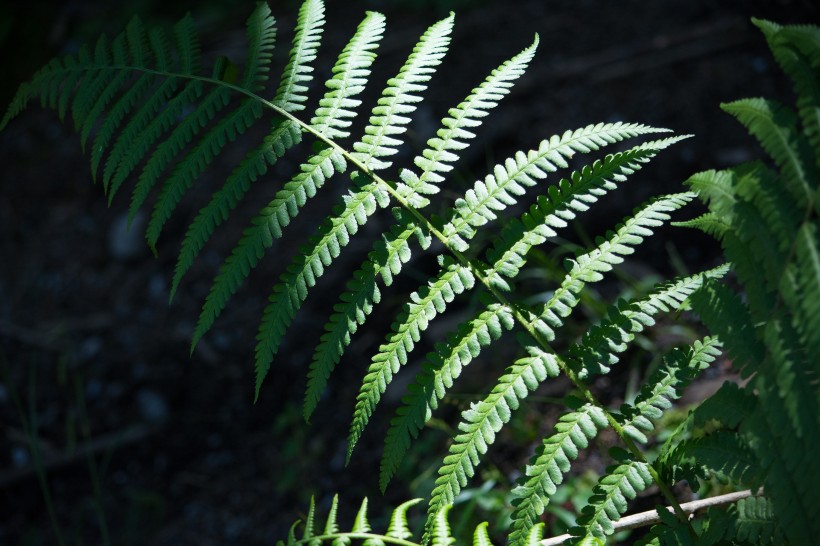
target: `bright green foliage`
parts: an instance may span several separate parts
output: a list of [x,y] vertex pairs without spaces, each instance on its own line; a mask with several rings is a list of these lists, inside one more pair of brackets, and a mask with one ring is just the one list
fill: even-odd
[[[551,495],[555,493],[557,485],[562,483],[564,475],[570,470],[571,462],[577,458],[580,449],[585,449],[598,432],[608,425],[603,409],[587,404],[579,407],[574,411],[562,415],[555,427],[555,433],[544,441],[526,468],[525,477],[513,492],[516,498],[514,502],[513,525],[509,540],[511,544],[523,544],[529,532],[545,509]],[[578,401],[569,400],[569,405],[578,406]]]
[[672,407],[672,400],[679,398],[683,389],[702,371],[709,367],[720,353],[720,345],[715,338],[707,338],[702,341],[697,341],[689,351],[674,350],[665,358],[665,365],[649,378],[633,404],[622,406],[621,411],[621,424],[626,434],[636,441],[646,444],[648,440],[645,434],[651,432],[654,428],[652,421],[660,419],[665,411]]
[[651,485],[653,481],[648,469],[648,464],[642,461],[633,460],[627,452],[618,450],[614,455],[619,464],[609,467],[606,472],[594,489],[588,505],[584,508],[578,520],[579,526],[571,531],[583,541],[588,537],[593,537],[601,540],[613,532],[612,522],[618,519],[628,509],[628,501],[634,499],[636,495]]
[[[550,378],[565,377],[573,389],[553,430],[544,437],[515,489],[510,544],[537,545],[544,531],[540,516],[582,450],[606,427],[622,445],[572,529],[579,544],[602,544],[637,493],[655,482],[671,505],[674,481],[718,475],[744,487],[764,485],[766,498],[746,500],[697,527],[664,511],[649,540],[731,540],[806,544],[820,534],[820,514],[809,498],[820,489],[818,363],[820,359],[820,188],[820,37],[816,27],[785,27],[757,20],[781,66],[796,84],[797,109],[764,99],[747,99],[724,105],[759,141],[771,160],[692,176],[691,192],[656,197],[567,262],[565,275],[552,279],[549,295],[536,304],[514,286],[533,249],[548,242],[683,135],[628,143],[667,130],[625,122],[593,124],[544,139],[533,149],[515,152],[456,199],[442,188],[477,131],[532,62],[539,39],[496,68],[447,114],[410,166],[392,166],[416,109],[450,45],[454,15],[432,25],[421,37],[395,77],[388,79],[361,135],[351,135],[386,23],[382,14],[368,12],[334,63],[323,95],[311,109],[308,98],[325,22],[323,0],[303,1],[287,63],[276,83],[269,82],[276,27],[269,8],[261,2],[247,20],[247,51],[241,67],[221,56],[206,70],[192,20],[187,17],[174,26],[173,39],[134,20],[121,35],[48,64],[21,87],[0,122],[1,130],[33,99],[71,119],[84,147],[89,144],[91,169],[111,201],[133,177],[130,218],[152,201],[145,239],[154,251],[164,226],[194,184],[236,139],[248,140],[256,123],[268,127],[189,225],[181,244],[172,284],[172,296],[208,242],[249,190],[281,157],[294,156],[297,174],[272,190],[273,198],[253,217],[220,268],[205,300],[193,335],[192,348],[209,329],[254,268],[279,243],[297,249],[273,288],[257,332],[255,396],[310,292],[353,239],[377,228],[371,252],[347,281],[310,361],[304,416],[310,418],[346,348],[382,298],[380,283],[389,287],[413,257],[414,247],[437,250],[437,265],[403,303],[362,378],[350,428],[348,459],[395,375],[413,361],[423,336],[438,334],[387,433],[378,483],[384,489],[419,433],[468,367],[514,330],[521,354],[497,365],[498,377],[462,415],[432,490],[422,542],[441,546],[453,544],[447,513],[524,400]],[[630,302],[618,299],[599,322],[589,325],[577,339],[560,340],[565,321],[579,308],[588,284],[601,281],[677,210],[699,195],[710,208],[704,216],[682,223],[719,237],[744,292],[740,294],[719,283],[729,265],[663,283]],[[633,402],[615,410],[600,402],[592,379],[609,373],[640,333],[654,324],[659,313],[672,313],[692,307],[715,335],[670,353]],[[652,459],[635,444],[650,442],[655,425],[687,386],[718,357],[721,345],[749,384],[728,385],[695,409]],[[394,510],[386,535],[372,534],[364,501],[349,533],[339,530],[337,498],[322,526],[312,504],[299,540],[294,525],[286,544],[414,544],[405,512],[415,500]],[[342,186],[338,203],[305,239],[285,230],[334,175]],[[456,306],[465,318],[447,332],[431,326],[431,322]],[[487,524],[476,527],[473,545],[490,545]],[[425,211],[435,194],[441,219]],[[297,157],[296,146],[304,139],[310,150]],[[530,207],[517,219],[510,212],[517,205]],[[603,156],[603,148],[612,144],[619,150]]]

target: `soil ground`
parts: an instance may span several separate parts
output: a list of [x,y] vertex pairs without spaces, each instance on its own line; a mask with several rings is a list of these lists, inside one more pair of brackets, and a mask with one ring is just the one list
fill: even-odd
[[[357,387],[371,353],[385,332],[371,327],[357,337],[310,426],[303,423],[300,408],[307,364],[325,317],[356,258],[344,259],[315,290],[302,311],[257,404],[253,405],[253,340],[265,297],[292,248],[274,248],[190,357],[189,338],[211,279],[244,225],[296,165],[284,161],[253,189],[225,230],[214,238],[171,305],[166,304],[176,250],[190,218],[242,154],[241,145],[260,135],[254,131],[226,154],[168,226],[156,259],[142,243],[140,232],[123,230],[127,201],[121,197],[109,209],[71,127],[61,125],[56,115],[32,105],[0,135],[0,395],[0,544],[57,544],[48,513],[52,509],[66,544],[122,544],[191,545],[273,544],[305,510],[311,493],[323,507],[337,490],[351,504],[368,495],[374,516],[430,486],[432,466],[445,450],[445,435],[432,429],[384,497],[377,490],[380,445],[391,410],[379,411],[349,467],[344,466],[345,437]],[[435,131],[436,121],[491,69],[541,35],[540,53],[518,87],[492,117],[458,167],[457,180],[473,181],[514,150],[533,148],[544,137],[596,122],[621,120],[646,123],[693,136],[667,152],[582,223],[588,236],[601,234],[651,195],[683,190],[682,181],[699,170],[729,166],[757,156],[756,145],[735,122],[717,108],[720,102],[760,95],[789,99],[789,90],[749,18],[756,15],[782,22],[817,22],[818,12],[800,2],[627,1],[623,2],[522,0],[511,2],[465,2],[457,16],[452,49],[415,120],[409,139],[416,148]],[[425,27],[437,19],[448,2],[373,2],[329,2],[326,52],[338,52],[367,8],[381,10],[388,16],[388,32],[373,82],[383,82],[399,65]],[[629,263],[632,277],[668,277],[683,268],[694,273],[721,261],[716,245],[682,230],[669,230]],[[69,49],[71,32],[124,11],[104,4],[75,1],[43,14],[30,5],[12,7],[39,17],[39,32],[47,38],[40,53]],[[500,488],[508,487],[560,406],[533,403],[510,439],[512,447],[495,447],[490,465]],[[243,21],[250,5],[204,7],[204,46],[241,57]],[[339,180],[315,211],[300,216],[291,229],[307,233],[325,213],[344,183]],[[292,1],[272,6],[280,22],[280,43],[288,41],[295,17]],[[407,294],[427,273],[423,259],[409,268],[411,278],[398,284],[399,293]],[[34,430],[47,472],[41,482],[30,448]],[[611,378],[612,401],[622,396],[630,377],[626,372]],[[389,324],[397,309],[395,300],[379,310],[374,324]],[[366,234],[348,253],[361,259],[369,246]],[[154,19],[182,15],[155,6]],[[542,397],[561,396],[561,385],[537,393]],[[390,391],[385,406],[393,408],[402,394]],[[39,65],[33,62],[13,70],[31,74]],[[489,378],[498,374],[498,364],[484,363]],[[324,79],[331,65],[320,62],[319,79]],[[342,521],[350,521],[354,506],[342,510]],[[595,470],[603,464],[593,456],[585,463]],[[459,400],[443,414],[454,417]],[[683,266],[669,267],[671,255]]]

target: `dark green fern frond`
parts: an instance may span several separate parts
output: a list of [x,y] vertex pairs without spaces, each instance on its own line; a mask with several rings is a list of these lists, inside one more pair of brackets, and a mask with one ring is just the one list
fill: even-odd
[[214,193],[208,205],[202,208],[188,227],[179,252],[170,291],[170,300],[174,296],[184,275],[188,271],[216,228],[229,218],[230,213],[244,196],[253,182],[267,173],[269,168],[291,148],[301,141],[302,134],[297,125],[288,119],[274,124],[271,131],[256,148],[250,151],[229,176],[222,187]]
[[[281,238],[283,229],[331,175],[346,171],[347,165],[341,152],[329,146],[324,146],[300,166],[300,172],[279,190],[272,201],[251,221],[253,225],[245,230],[241,239],[220,269],[203,306],[193,339],[192,346],[209,329],[228,301],[276,238]],[[384,17],[371,12],[362,22],[334,66],[334,75],[325,84],[327,91],[311,121],[320,135],[333,134],[337,138],[347,136],[350,121],[356,114],[354,109],[361,102],[354,98],[363,91],[370,66],[375,59],[374,50],[380,41],[384,28]],[[282,98],[283,103],[294,109],[301,102]],[[294,54],[294,58],[313,59],[314,52],[309,54]],[[298,34],[295,38],[295,52],[304,41]],[[287,127],[281,134],[285,138],[291,129]],[[302,74],[300,81],[304,82],[308,76]],[[297,90],[304,86],[296,85]]]
[[[150,247],[155,249],[162,227],[179,203],[183,195],[219,153],[225,145],[247,130],[262,114],[262,105],[254,99],[244,99],[237,108],[220,119],[197,144],[175,167],[173,172],[165,181],[152,213],[146,233],[146,238]],[[244,74],[239,87],[254,91],[264,90],[270,69],[271,53],[275,45],[276,33],[275,21],[267,5],[261,2],[247,21],[247,31],[248,51],[244,66]],[[128,216],[133,219],[143,200],[137,197],[136,192]],[[214,90],[215,93],[228,94],[227,90]],[[198,112],[194,112],[190,117],[196,116]]]
[[799,201],[804,200],[809,202],[814,198],[813,181],[817,179],[818,170],[810,148],[804,138],[797,130],[797,116],[785,106],[775,101],[757,98],[758,99],[743,99],[722,105],[723,110],[735,116],[758,140],[780,169],[783,175],[783,181],[793,198]]
[[782,26],[765,20],[753,19],[753,23],[763,31],[772,52],[779,65],[792,79],[797,100],[796,104],[805,135],[813,150],[816,164],[820,169],[820,131],[820,86],[817,79],[818,63],[816,59],[820,59],[820,34],[817,27],[809,26]]

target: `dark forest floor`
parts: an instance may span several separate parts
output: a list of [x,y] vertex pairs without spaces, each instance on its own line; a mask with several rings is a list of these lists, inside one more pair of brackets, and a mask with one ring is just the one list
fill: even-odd
[[[188,220],[241,154],[241,141],[208,176],[198,197],[185,202],[162,239],[159,258],[152,258],[137,231],[123,232],[125,198],[109,208],[70,127],[61,126],[55,114],[32,106],[0,135],[0,420],[0,544],[56,544],[25,431],[35,418],[51,501],[68,544],[99,544],[102,518],[114,544],[198,545],[273,544],[304,511],[312,492],[323,506],[339,490],[351,504],[368,495],[374,516],[429,487],[431,467],[445,451],[445,435],[431,430],[384,498],[378,491],[378,463],[389,410],[378,413],[349,467],[344,467],[345,437],[357,389],[370,353],[385,332],[370,327],[355,341],[310,427],[300,418],[306,366],[326,315],[355,259],[342,260],[308,299],[257,404],[253,406],[253,339],[265,297],[291,248],[275,248],[190,357],[189,338],[211,278],[244,225],[236,221],[214,239],[170,306],[166,302],[177,249]],[[458,179],[473,181],[514,150],[529,149],[548,136],[599,121],[636,121],[695,135],[664,154],[582,224],[589,235],[601,234],[651,195],[683,190],[682,181],[696,171],[727,166],[755,157],[758,149],[742,128],[717,108],[720,102],[748,96],[789,97],[789,92],[749,16],[763,16],[781,22],[816,22],[819,14],[799,2],[629,2],[524,0],[470,3],[458,13],[452,47],[409,136],[416,148],[434,132],[438,120],[493,68],[541,35],[539,55],[513,95],[498,108],[458,167]],[[377,1],[329,3],[327,51],[332,59],[367,9],[384,10],[388,17],[386,39],[373,82],[381,82],[398,67],[416,39],[439,16],[432,11]],[[672,251],[691,273],[720,262],[717,246],[680,229],[667,231],[628,263],[634,277],[667,277],[680,271],[667,265]],[[502,488],[522,466],[532,445],[559,408],[533,404],[528,406],[513,447],[496,447],[492,465]],[[233,6],[206,18],[205,47],[237,52],[249,6]],[[78,2],[42,21],[55,37],[68,35],[78,19],[96,14],[97,4]],[[248,218],[270,197],[272,186],[258,182],[235,217]],[[280,45],[290,39],[295,9],[274,6],[280,22]],[[424,263],[417,263],[398,290],[410,291],[424,275]],[[317,223],[317,214],[300,215],[292,229],[304,232]],[[387,304],[373,324],[388,324],[397,309]],[[285,177],[295,166],[285,161],[270,173],[273,179]],[[346,254],[361,258],[370,246],[364,238]],[[339,185],[327,188],[326,205],[339,193]],[[386,405],[394,407],[402,393],[388,394]],[[541,396],[560,396],[560,388],[548,387]],[[323,80],[330,66],[321,64],[317,80]],[[353,506],[342,513],[343,522],[352,517]],[[625,385],[607,386],[620,393]]]

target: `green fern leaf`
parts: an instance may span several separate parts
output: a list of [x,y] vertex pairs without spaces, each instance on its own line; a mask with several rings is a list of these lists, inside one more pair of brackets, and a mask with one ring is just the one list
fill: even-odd
[[[262,116],[262,107],[256,100],[246,100],[232,112],[225,115],[201,138],[196,146],[184,156],[164,182],[151,215],[146,232],[146,239],[150,248],[155,249],[162,228],[178,205],[184,194],[193,183],[219,154],[220,150],[229,142],[234,141],[238,135],[242,134],[258,119]],[[132,220],[142,203],[136,199],[132,202],[129,216]]]
[[317,233],[313,235],[284,273],[275,287],[264,312],[257,337],[256,358],[256,397],[285,332],[308,293],[309,288],[315,285],[317,279],[339,254],[341,250],[375,210],[388,204],[385,196],[379,196],[376,185],[369,184],[353,195],[344,196],[344,207],[334,208],[334,215],[324,222]]
[[705,476],[704,471],[715,472],[742,486],[755,487],[759,486],[761,481],[760,468],[752,453],[740,435],[734,432],[726,430],[719,430],[711,434],[682,442],[675,448],[663,462],[664,466],[661,470],[661,474],[674,480],[679,471],[676,467],[680,467],[686,472],[693,468],[700,475]]
[[510,419],[513,411],[518,408],[520,401],[549,377],[559,376],[559,368],[556,357],[533,346],[526,347],[531,356],[519,360],[507,370],[487,397],[462,413],[462,420],[458,427],[460,433],[456,436],[447,456],[439,470],[439,476],[432,494],[428,513],[434,514],[442,504],[452,503],[469,478],[473,476],[481,456],[495,440],[495,435]]
[[304,94],[307,90],[306,84],[310,82],[313,69],[310,64],[315,60],[323,31],[325,6],[322,0],[305,0],[301,5],[297,18],[297,25],[288,64],[285,68],[273,102],[278,107],[288,112],[298,112],[305,108],[304,104],[308,97]]
[[411,539],[413,535],[408,526],[407,515],[408,509],[422,501],[422,499],[413,499],[398,506],[393,512],[390,519],[390,523],[387,532],[387,537],[403,540],[407,540]]
[[[295,122],[285,119],[276,123],[261,145],[250,152],[208,204],[190,225],[180,252],[171,289],[172,298],[182,278],[216,227],[224,221],[252,183],[301,139],[301,132]],[[342,119],[336,120],[333,115],[352,117],[353,113],[340,106],[353,107],[359,103],[351,98],[360,92],[374,56],[370,52],[375,46],[383,30],[383,17],[369,14],[342,53],[334,68],[334,76],[326,85],[328,92],[320,103],[313,121],[328,125],[348,123]],[[323,3],[305,2],[302,7],[289,62],[273,103],[289,113],[303,109],[306,96],[299,94],[304,92],[312,70],[310,63],[315,59],[324,19]],[[260,253],[257,240],[256,248],[244,254],[252,257]],[[229,291],[232,295],[239,282]],[[318,127],[319,132],[324,134],[324,127]],[[246,232],[245,243],[251,240]],[[331,136],[345,136],[335,133]]]
[[791,308],[795,310],[794,325],[800,334],[808,355],[820,355],[820,233],[817,224],[805,223],[797,236],[795,252],[797,257],[794,276],[797,287],[796,293],[799,294]]
[[379,276],[388,287],[393,282],[393,276],[399,273],[403,264],[410,260],[411,252],[408,241],[418,229],[401,209],[394,210],[400,217],[399,222],[391,227],[390,231],[377,241],[367,260],[353,275],[347,286],[347,290],[340,298],[340,303],[334,306],[334,312],[325,326],[325,332],[316,348],[310,365],[304,407],[304,416],[307,421],[313,412],[333,370],[340,360],[345,347],[350,343],[351,337],[365,321],[375,304],[380,301],[381,295],[376,281]]
[[114,144],[106,160],[103,170],[103,186],[108,195],[110,203],[122,184],[141,162],[165,131],[174,125],[185,109],[202,94],[203,88],[202,83],[197,80],[189,81],[178,93],[179,79],[173,78],[165,81],[153,95],[128,122]]
[[660,313],[679,310],[693,293],[701,287],[706,279],[720,279],[729,271],[728,265],[724,265],[705,272],[687,277],[682,277],[658,286],[643,298],[632,302],[618,301],[610,307],[604,319],[589,329],[578,343],[571,346],[568,352],[572,359],[567,362],[581,379],[585,379],[594,374],[604,374],[609,372],[612,365],[618,362],[617,354],[626,350],[636,334],[654,324],[654,316]]
[[[278,349],[282,336],[307,295],[307,291],[349,240],[376,210],[376,206],[385,207],[389,202],[385,190],[377,183],[357,180],[366,176],[356,176],[353,181],[359,190],[348,192],[342,199],[343,212],[323,224],[309,242],[313,250],[304,249],[308,256],[298,256],[273,291],[270,304],[265,310],[259,331],[256,352],[257,392]],[[397,77],[390,81],[395,84],[384,91],[384,97],[374,109],[374,113],[361,141],[353,146],[360,153],[365,147],[377,155],[382,155],[382,138],[374,135],[395,135],[404,131],[398,127],[410,120],[399,115],[412,112],[416,106],[404,102],[415,102],[420,98],[408,93],[412,91],[419,92],[425,90],[429,74],[440,61],[447,44],[447,35],[452,27],[452,17],[432,26],[423,36]],[[359,162],[372,169],[384,167],[386,163],[369,164],[367,158],[354,154]],[[207,321],[201,321],[196,333],[207,331]],[[284,306],[277,305],[288,294],[288,304]],[[392,145],[399,141],[386,137]],[[334,157],[341,161],[341,155],[334,152]]]
[[[428,355],[420,375],[409,387],[409,393],[402,401],[403,405],[397,411],[396,415],[392,421],[385,440],[385,448],[380,467],[380,486],[383,492],[410,446],[411,438],[416,438],[423,425],[432,417],[432,412],[464,368],[478,355],[483,347],[488,346],[502,335],[503,331],[511,329],[514,323],[510,308],[497,304],[491,304],[473,319],[460,325],[457,332],[449,337],[446,343],[437,344],[435,350]],[[515,364],[522,365],[523,359]]]
[[[433,517],[433,523],[431,527],[431,542],[432,546],[452,546],[455,542],[455,538],[451,537],[451,532],[447,516],[452,505],[448,504],[440,508]],[[427,543],[427,537],[425,537],[422,542]]]
[[450,109],[435,137],[428,140],[426,148],[413,162],[421,171],[420,175],[408,169],[403,169],[400,175],[402,181],[398,186],[398,193],[416,207],[422,207],[425,203],[417,194],[436,194],[439,190],[436,184],[444,180],[442,174],[452,171],[452,163],[458,159],[457,152],[467,147],[467,141],[473,139],[475,135],[470,129],[481,127],[482,121],[504,96],[508,94],[514,83],[525,71],[533,57],[538,44],[537,35],[534,43],[520,53],[491,72],[482,84],[473,90],[464,101],[454,108]]
[[372,170],[380,170],[390,166],[390,162],[377,159],[398,153],[396,148],[401,142],[397,137],[405,132],[410,119],[407,115],[414,111],[421,97],[412,93],[424,92],[434,70],[441,62],[449,46],[454,17],[451,16],[433,25],[425,32],[400,70],[397,76],[388,80],[386,88],[373,111],[364,135],[361,140],[353,145],[354,155],[361,164]]
[[685,205],[696,196],[692,193],[682,193],[654,199],[619,226],[614,234],[608,233],[609,239],[601,242],[597,248],[572,260],[568,260],[569,271],[559,287],[537,315],[533,327],[550,342],[554,339],[554,330],[562,324],[564,319],[579,301],[578,296],[586,283],[603,280],[603,274],[611,270],[613,266],[623,261],[622,256],[628,255],[634,252],[633,248],[653,233],[652,228],[658,227],[669,218],[669,213]]
[[[196,139],[201,130],[229,104],[230,92],[225,88],[219,87],[210,91],[195,107],[194,111],[189,114],[173,129],[168,137],[157,146],[148,160],[139,177],[132,194],[130,209],[132,214],[143,205],[150,193],[165,171],[192,140]],[[112,198],[118,187],[112,181],[110,194]]]
[[721,105],[722,109],[736,117],[757,139],[781,170],[785,186],[797,202],[812,201],[814,192],[812,181],[817,179],[817,168],[807,144],[796,128],[797,118],[794,112],[774,100],[758,99],[743,99],[730,103]]
[[778,524],[771,501],[763,497],[751,497],[741,500],[732,507],[736,513],[736,518],[733,522],[733,536],[727,537],[747,542],[762,544],[784,544],[784,538]]
[[756,370],[759,355],[764,354],[764,350],[755,334],[755,328],[751,321],[746,307],[735,293],[727,287],[715,281],[709,281],[697,292],[691,298],[693,308],[710,330],[718,335],[724,342],[727,351],[734,361],[735,366],[746,378]]
[[[672,137],[639,145],[625,152],[607,156],[603,161],[598,161],[550,187],[547,195],[540,196],[535,204],[518,220],[511,220],[486,255],[492,267],[487,273],[491,282],[503,289],[508,289],[502,277],[514,278],[523,265],[530,249],[556,234],[555,229],[566,226],[568,222],[616,185],[662,150],[685,137]],[[485,187],[501,188],[507,200],[510,193],[519,193],[523,188],[516,190],[516,184],[533,185],[532,176],[541,177],[558,166],[567,166],[563,157],[572,157],[575,153],[597,150],[602,146],[641,134],[662,131],[641,125],[627,125],[618,123],[592,126],[565,133],[560,137],[555,136],[543,142],[538,151],[527,154],[529,161],[525,162],[523,154],[516,161],[521,167],[519,171],[512,170],[513,164],[508,163],[507,171],[496,169],[496,176],[486,178]],[[462,208],[463,212],[445,229],[445,233],[469,233],[473,228],[470,224],[480,225],[482,218],[494,218],[496,214],[487,208],[486,201],[474,199],[476,204],[471,208],[466,201]],[[507,180],[507,173],[515,175],[511,192],[504,191],[505,183],[499,184],[499,180]],[[488,193],[486,189],[482,191],[492,200],[499,189]]]
[[244,74],[239,86],[252,91],[260,91],[264,89],[267,79],[276,38],[276,29],[275,20],[271,13],[269,6],[265,3],[259,3],[246,24],[247,31],[248,53],[244,68]]
[[624,432],[634,440],[643,443],[648,441],[645,434],[654,430],[653,420],[657,420],[662,416],[664,411],[672,407],[672,400],[679,398],[683,390],[697,375],[711,364],[720,353],[718,339],[706,337],[703,341],[696,341],[688,350],[673,350],[665,359],[665,366],[652,375],[641,390],[633,404],[622,406],[620,419]]
[[[95,182],[99,168],[105,152],[115,134],[128,114],[138,104],[144,104],[150,101],[150,97],[146,99],[146,95],[152,88],[158,77],[152,74],[143,74],[116,102],[111,108],[100,129],[95,136],[91,149],[91,172]],[[159,70],[168,70],[168,66],[160,65]]]
[[[153,210],[146,233],[146,237],[149,247],[155,248],[162,228],[188,189],[220,152],[227,143],[236,139],[237,135],[244,133],[262,114],[262,106],[259,101],[252,99],[244,99],[236,109],[220,118],[216,125],[207,132],[194,148],[184,156],[164,183]],[[276,37],[275,21],[266,3],[259,3],[247,22],[248,53],[245,63],[245,73],[240,86],[251,91],[264,90]],[[130,218],[133,218],[142,202],[134,200],[130,212]]]
[[[325,328],[325,332],[312,358],[305,401],[304,417],[308,420],[332,371],[338,363],[351,337],[364,322],[379,298],[376,280],[380,275],[388,286],[410,257],[409,239],[420,230],[404,216],[382,239],[378,240],[368,259],[355,274]],[[452,152],[462,150],[475,135],[465,128],[473,129],[481,125],[481,119],[508,93],[513,81],[521,75],[534,54],[537,40],[534,44],[500,66],[444,119],[436,137],[428,141],[427,148],[413,161],[422,171],[420,176],[406,169],[401,172],[402,181],[397,186],[398,194],[409,201],[417,210],[427,204],[418,193],[424,187],[429,194],[435,186],[430,185],[444,179],[439,173],[449,172],[458,156]]]
[[580,538],[592,537],[603,540],[614,531],[612,522],[617,521],[628,508],[628,502],[653,483],[648,464],[642,461],[634,460],[626,451],[613,449],[620,464],[611,466],[593,490],[592,495],[578,520],[579,527],[574,528],[570,531]]
[[[331,175],[346,171],[346,162],[340,152],[331,147],[324,147],[300,166],[300,172],[277,193],[274,199],[252,220],[253,226],[245,230],[241,239],[221,268],[205,301],[192,341],[192,348],[211,326],[230,298],[272,244],[274,238],[282,237],[282,230]],[[370,66],[375,58],[374,49],[381,38],[384,27],[384,18],[379,14],[369,14],[361,24],[334,66],[334,76],[326,82],[327,92],[321,101],[312,122],[318,129],[339,137],[347,136],[346,128],[356,113],[351,109],[360,103],[353,98],[363,91]],[[291,86],[280,88],[282,103],[291,108],[297,108],[299,101],[285,99],[284,94]],[[316,53],[304,57],[296,55],[297,59],[308,60],[314,58]],[[285,137],[293,129],[289,126],[280,133]],[[308,77],[298,70],[301,83]],[[297,35],[297,46],[301,37]]]
[[473,546],[493,546],[490,540],[488,532],[488,522],[483,522],[478,525],[474,531],[473,542],[472,541]]
[[525,477],[513,491],[515,507],[512,516],[512,529],[508,542],[514,546],[525,545],[529,531],[539,520],[545,509],[551,495],[555,493],[557,485],[562,483],[564,474],[569,471],[572,460],[577,458],[579,450],[586,448],[590,440],[596,436],[599,430],[605,428],[608,424],[605,414],[601,409],[591,405],[582,405],[578,402],[571,401],[568,405],[577,407],[577,410],[562,415],[555,427],[556,433],[546,439],[526,468]]
[[422,289],[412,295],[409,302],[392,327],[392,333],[388,335],[386,343],[380,346],[378,353],[374,356],[359,392],[348,439],[348,460],[376,405],[392,378],[407,361],[408,355],[429,323],[437,314],[442,313],[455,296],[472,288],[475,280],[471,271],[462,265],[454,263],[450,258],[445,257],[439,274]]
[[250,184],[266,173],[269,165],[273,165],[288,150],[301,141],[301,132],[295,124],[288,119],[274,125],[270,134],[265,137],[260,145],[250,151],[242,161],[234,170],[220,189],[214,193],[208,205],[201,209],[188,228],[179,253],[170,292],[170,299],[172,300],[184,275],[188,271],[215,229],[225,221],[249,188]]
[[772,52],[779,65],[792,79],[797,97],[797,109],[803,126],[803,130],[814,152],[815,160],[820,168],[820,129],[820,89],[816,74],[816,61],[820,56],[818,27],[791,25],[785,27],[765,20],[752,19],[753,23],[763,31]]

